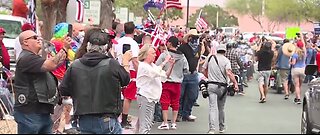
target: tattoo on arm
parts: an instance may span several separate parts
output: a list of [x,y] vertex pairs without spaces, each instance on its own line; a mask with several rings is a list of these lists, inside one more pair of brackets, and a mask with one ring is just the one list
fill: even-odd
[[62,48],[58,53],[53,59],[53,62],[58,65],[59,64],[63,62],[66,58],[66,53]]

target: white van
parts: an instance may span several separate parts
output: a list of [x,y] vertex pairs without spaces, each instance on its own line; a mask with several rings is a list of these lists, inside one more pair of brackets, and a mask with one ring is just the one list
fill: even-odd
[[15,40],[19,35],[21,32],[21,28],[24,23],[26,23],[26,19],[25,18],[8,15],[0,15],[0,26],[4,28],[6,31],[5,36],[3,40],[3,42],[8,51],[10,58],[10,70],[13,70],[14,72],[15,66],[15,55],[14,50],[15,44]]
[[240,30],[236,27],[221,27],[221,28],[224,34],[225,33],[227,35],[233,35],[238,31]]

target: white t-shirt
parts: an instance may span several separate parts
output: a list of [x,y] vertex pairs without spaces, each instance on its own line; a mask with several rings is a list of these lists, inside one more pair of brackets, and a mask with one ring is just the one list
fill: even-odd
[[[123,37],[118,40],[118,44],[115,46],[115,50],[116,58],[117,58],[119,63],[122,64],[123,47],[123,44],[130,44],[130,49],[132,52],[132,57],[138,57],[139,51],[139,46],[137,42],[130,37]],[[128,63],[130,64],[130,70],[134,70],[134,68],[132,62]]]
[[15,52],[15,56],[16,62],[18,60],[19,56],[22,51],[21,45],[19,39],[19,38],[18,36],[15,40],[15,49],[14,47]]

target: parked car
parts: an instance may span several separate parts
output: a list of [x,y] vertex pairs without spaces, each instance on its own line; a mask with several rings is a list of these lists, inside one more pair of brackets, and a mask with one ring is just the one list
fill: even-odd
[[[318,133],[319,135],[320,131],[320,77],[313,79],[308,85],[309,88],[305,93],[303,100],[303,108],[301,122],[301,133],[305,134]],[[306,67],[305,74],[308,75],[315,75],[315,74],[317,71],[317,65],[309,65]]]
[[21,32],[21,27],[25,22],[26,24],[26,20],[25,18],[8,15],[0,15],[0,26],[4,28],[6,31],[5,37],[3,40],[4,44],[8,51],[10,58],[10,69],[11,71],[15,71],[15,52],[14,50],[16,38],[18,37]]

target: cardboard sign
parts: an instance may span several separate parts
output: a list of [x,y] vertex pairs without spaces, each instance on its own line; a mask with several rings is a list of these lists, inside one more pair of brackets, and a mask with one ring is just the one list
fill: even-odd
[[300,27],[290,27],[286,29],[286,38],[289,39],[293,39],[297,36],[296,33],[299,33],[301,31]]

